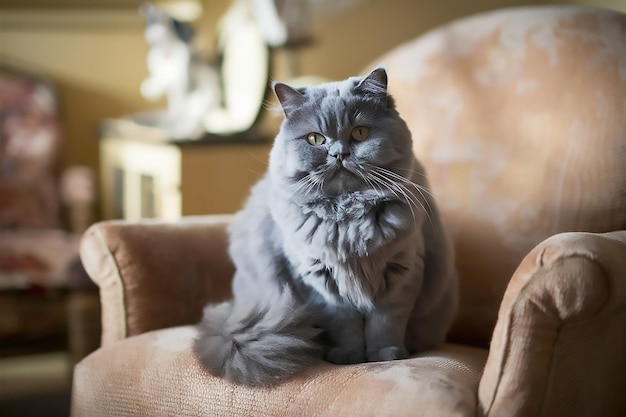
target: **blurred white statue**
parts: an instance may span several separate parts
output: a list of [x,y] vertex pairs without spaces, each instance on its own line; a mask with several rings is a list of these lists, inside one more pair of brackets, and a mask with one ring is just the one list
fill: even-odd
[[141,84],[141,93],[147,100],[156,100],[164,96],[167,100],[167,117],[164,124],[174,139],[195,139],[204,133],[204,117],[220,106],[221,96],[219,73],[216,67],[208,63],[206,59],[196,51],[193,43],[194,31],[190,26],[173,18],[152,4],[147,2],[140,7],[140,12],[146,20],[145,37],[150,47],[147,57],[149,75]]
[[142,83],[141,92],[146,99],[155,100],[166,95],[168,107],[166,123],[172,137],[176,139],[193,139],[207,133],[227,136],[247,131],[255,126],[268,90],[270,75],[270,49],[285,47],[292,52],[311,43],[314,16],[332,5],[336,10],[362,0],[233,0],[232,5],[220,20],[217,29],[216,53],[219,57],[219,66],[207,64],[195,50],[193,41],[194,33],[190,26],[175,19],[151,3],[143,4],[140,11],[147,21],[145,36],[150,48],[147,59],[150,76]]

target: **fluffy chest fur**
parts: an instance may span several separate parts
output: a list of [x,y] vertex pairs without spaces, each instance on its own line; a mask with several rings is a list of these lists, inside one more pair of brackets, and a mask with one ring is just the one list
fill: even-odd
[[362,311],[367,311],[373,308],[375,296],[385,288],[385,279],[388,269],[398,267],[409,269],[410,265],[403,261],[404,253],[414,252],[417,235],[417,223],[408,206],[397,201],[368,200],[364,193],[342,198],[302,205],[277,198],[273,198],[272,215],[282,233],[284,253],[297,276],[302,282],[311,287],[329,303],[348,304]]

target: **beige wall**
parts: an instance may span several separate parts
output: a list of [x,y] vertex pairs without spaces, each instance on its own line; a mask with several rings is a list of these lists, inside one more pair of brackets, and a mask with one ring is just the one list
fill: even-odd
[[[0,64],[14,66],[52,78],[58,88],[63,126],[66,136],[66,164],[82,164],[98,168],[98,129],[100,122],[104,119],[164,106],[164,101],[149,104],[139,93],[139,84],[147,76],[146,62],[147,45],[143,37],[144,22],[134,7],[123,7],[106,10],[98,8],[93,10],[68,8],[45,9],[35,8],[4,8],[0,6]],[[227,0],[208,1],[212,6],[207,8],[207,12],[221,11],[227,6]],[[202,23],[206,26],[214,24],[215,19],[205,18]]]
[[[98,167],[98,127],[101,120],[162,106],[164,102],[148,103],[139,95],[139,84],[146,75],[145,57],[147,50],[143,35],[143,21],[136,12],[133,1],[114,3],[123,5],[112,9],[59,7],[48,9],[18,7],[25,4],[42,5],[34,1],[14,1],[0,7],[0,64],[13,65],[48,76],[57,84],[62,107],[62,119],[66,137],[66,163]],[[303,51],[299,61],[302,73],[338,79],[360,72],[385,51],[434,27],[458,17],[500,7],[548,3],[555,2],[536,0],[365,0],[362,5],[317,25],[315,45]],[[215,21],[228,6],[229,0],[204,0],[205,14],[200,24],[206,43],[210,45]],[[622,0],[590,0],[576,2],[616,8],[624,6]],[[43,4],[82,4],[78,2],[49,0]]]

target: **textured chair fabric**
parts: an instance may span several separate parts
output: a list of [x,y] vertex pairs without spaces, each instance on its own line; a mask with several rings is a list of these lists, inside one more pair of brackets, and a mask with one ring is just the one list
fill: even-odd
[[351,416],[358,417],[370,415],[394,417],[413,414],[418,409],[426,415],[462,416],[476,407],[476,391],[487,353],[481,349],[450,345],[441,350],[408,360],[391,363],[368,363],[355,366],[335,366],[322,362],[313,365],[309,371],[273,389],[256,389],[227,384],[207,374],[192,355],[191,344],[198,331],[190,325],[145,333],[102,348],[89,358],[89,366],[79,365],[74,391],[73,415],[148,416],[193,415],[202,416],[252,415],[257,416]]
[[386,65],[397,106],[413,132],[416,155],[424,162],[456,250],[461,282],[461,307],[448,339],[455,343],[404,361],[340,366],[320,362],[296,378],[271,389],[238,387],[202,372],[189,350],[204,303],[228,298],[232,266],[226,255],[228,216],[188,218],[178,222],[103,222],[92,227],[83,237],[81,255],[88,272],[100,288],[103,307],[103,346],[75,367],[72,415],[166,415],[397,416],[626,416],[626,252],[626,172],[626,16],[616,12],[574,7],[506,9],[468,18],[441,27],[389,52],[379,61]]
[[379,60],[389,67],[390,89],[413,134],[416,155],[424,162],[433,188],[455,242],[461,279],[461,306],[453,337],[472,338],[476,343],[487,346],[497,315],[499,303],[511,276],[524,256],[539,242],[556,233],[572,231],[601,232],[626,229],[626,118],[626,22],[623,14],[595,9],[557,6],[497,11],[462,20],[435,30],[391,52]]

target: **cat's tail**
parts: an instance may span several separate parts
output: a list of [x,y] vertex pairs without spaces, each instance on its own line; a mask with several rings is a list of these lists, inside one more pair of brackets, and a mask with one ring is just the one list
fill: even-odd
[[206,307],[199,328],[200,333],[194,344],[194,352],[204,367],[213,375],[223,377],[235,383],[253,386],[267,386],[275,384],[299,372],[316,357],[320,356],[320,349],[315,340],[321,331],[313,326],[311,308],[298,303],[287,286],[273,296],[251,302],[240,299]]

